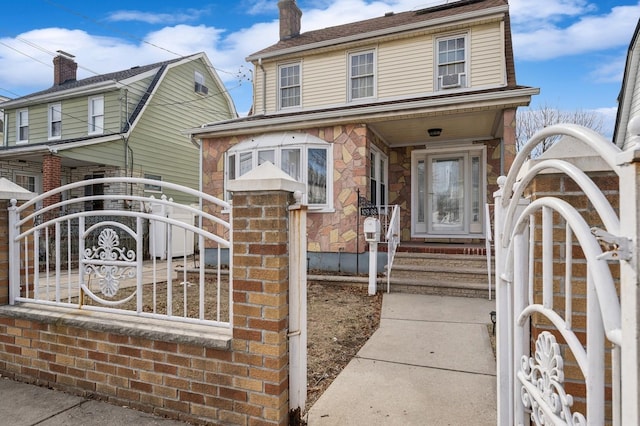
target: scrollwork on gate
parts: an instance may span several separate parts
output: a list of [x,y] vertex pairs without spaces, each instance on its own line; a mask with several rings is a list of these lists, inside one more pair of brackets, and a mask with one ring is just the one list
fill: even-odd
[[[134,250],[128,250],[124,247],[119,247],[120,243],[118,234],[112,228],[106,228],[99,234],[98,241],[98,246],[85,249],[83,257],[85,261],[84,272],[98,278],[98,284],[101,292],[104,296],[113,297],[117,293],[121,279],[134,278],[136,275],[136,267],[116,264],[122,262],[135,262],[136,254]],[[96,260],[100,262],[89,263]]]
[[537,425],[557,424],[555,419],[559,419],[568,425],[587,425],[586,418],[580,413],[572,413],[573,397],[564,390],[564,382],[563,359],[561,354],[560,346],[551,332],[544,331],[537,337],[534,357],[525,356],[521,357],[521,369],[518,375],[523,385],[521,389],[521,396],[524,406],[531,411],[531,420]]

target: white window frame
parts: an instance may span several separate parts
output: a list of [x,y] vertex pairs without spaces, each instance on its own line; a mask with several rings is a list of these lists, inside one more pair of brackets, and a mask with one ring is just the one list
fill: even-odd
[[[411,155],[411,206],[411,238],[484,238],[489,231],[484,228],[485,223],[484,208],[487,198],[487,150],[485,146],[462,144],[456,147],[446,148],[438,148],[422,150],[414,150]],[[471,175],[473,158],[477,157],[479,161],[478,202],[478,214],[477,221],[466,219],[465,226],[468,226],[465,231],[445,233],[432,233],[429,229],[428,208],[424,209],[425,216],[424,218],[425,228],[420,230],[417,229],[420,200],[419,188],[422,186],[418,180],[417,166],[420,161],[425,161],[424,173],[429,174],[430,169],[429,160],[435,157],[448,157],[456,155],[467,159],[463,172],[465,176],[465,213],[473,214],[473,180]],[[426,187],[424,197],[428,196]]]
[[208,88],[205,84],[205,78],[204,74],[196,70],[195,72],[194,70],[194,89],[195,93],[197,93],[201,95],[208,95]]
[[32,173],[20,171],[13,171],[13,181],[17,184],[18,178],[26,178],[33,179],[34,189],[24,188],[39,195],[42,191],[42,180],[41,175],[36,173]]
[[[88,99],[88,135],[104,134],[104,96],[95,96]],[[101,106],[102,111],[97,114],[95,106],[94,101],[99,101]]]
[[[61,139],[62,131],[62,107],[61,103],[57,103],[48,105],[48,140],[56,140]],[[54,133],[54,124],[59,123],[58,135]]]
[[[469,37],[468,33],[457,33],[435,38],[435,43],[434,50],[435,54],[434,63],[435,68],[434,72],[435,80],[435,86],[438,91],[445,90],[460,89],[468,87],[469,77]],[[440,43],[463,39],[464,43],[464,59],[455,58],[441,62]],[[462,69],[454,73],[445,75],[458,75],[457,83],[442,81],[445,74],[441,75],[441,67],[455,67],[460,68],[460,64]]]
[[[273,138],[264,143],[253,141],[249,144],[243,142],[229,149],[225,154],[225,194],[228,201],[232,197],[226,189],[229,180],[236,179],[259,165],[259,152],[274,150],[274,165],[282,169],[283,150],[300,150],[300,167],[297,171],[299,175],[298,181],[305,184],[307,189],[303,195],[302,203],[308,204],[310,210],[317,212],[333,212],[333,153],[332,144],[317,138],[317,142],[308,142],[294,143],[290,142],[281,143],[281,138]],[[309,150],[321,149],[326,151],[325,164],[326,172],[325,191],[326,203],[308,203],[309,193]],[[241,174],[241,156],[243,160],[244,172]],[[298,140],[304,141],[306,135],[299,135]],[[284,171],[290,175],[289,171]]]
[[[16,143],[18,144],[23,143],[27,143],[29,139],[29,109],[23,109],[16,112]],[[27,128],[27,139],[21,139],[21,128]],[[26,118],[26,123],[22,123],[23,113]]]
[[[355,51],[348,54],[347,68],[348,72],[348,101],[354,101],[367,100],[375,98],[377,93],[377,57],[375,49],[369,49],[367,50]],[[372,56],[372,71],[368,74],[361,74],[355,75],[353,74],[352,63],[353,58],[371,54]],[[372,94],[365,96],[361,96],[353,97],[353,84],[356,79],[360,79],[372,76]]]
[[[300,108],[302,105],[302,63],[299,61],[290,63],[282,64],[278,66],[278,103],[279,109],[283,109]],[[298,79],[297,84],[285,85],[282,84],[282,70],[293,68],[298,67]],[[283,103],[283,91],[289,89],[293,89],[297,87],[298,89],[298,93],[297,104],[284,106]]]
[[382,207],[389,205],[388,192],[388,156],[382,152],[379,148],[372,144],[369,158],[370,162],[369,167],[370,191],[370,199],[369,201],[378,207]]
[[[157,185],[149,184],[145,183],[144,188],[144,192],[153,193],[162,193],[162,187],[161,185]],[[162,182],[162,176],[160,175],[145,173],[143,178],[147,179],[156,180]]]

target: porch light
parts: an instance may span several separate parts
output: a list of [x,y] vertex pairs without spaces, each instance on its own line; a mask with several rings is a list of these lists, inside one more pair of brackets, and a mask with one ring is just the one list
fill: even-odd
[[492,325],[492,334],[495,335],[496,317],[496,311],[491,311],[490,314],[490,318]]
[[434,137],[440,136],[442,132],[442,129],[440,128],[429,128],[428,131],[429,136]]

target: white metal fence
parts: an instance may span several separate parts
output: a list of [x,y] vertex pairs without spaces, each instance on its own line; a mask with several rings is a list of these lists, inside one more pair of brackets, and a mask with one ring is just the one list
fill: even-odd
[[[622,340],[621,306],[611,268],[626,266],[631,259],[630,239],[625,236],[616,212],[598,186],[579,168],[560,158],[543,158],[531,167],[523,167],[527,156],[544,138],[555,135],[569,136],[580,141],[596,152],[620,179],[620,189],[625,186],[623,168],[619,164],[620,150],[599,134],[576,125],[558,125],[548,127],[535,135],[520,152],[508,176],[499,180],[501,188],[495,195],[495,221],[498,395],[498,425],[548,424],[559,425],[603,425],[608,416],[615,425],[624,424],[621,413],[624,399],[637,407],[638,395],[621,393],[622,346],[636,343]],[[584,219],[595,220],[593,216],[585,215],[559,196],[542,196],[532,201],[523,199],[524,191],[532,180],[548,169],[570,178],[580,189],[589,201],[589,213],[596,213],[595,225]],[[576,399],[567,389],[565,366],[572,361],[578,366],[571,372],[572,378],[579,370],[585,385],[586,399],[581,406],[584,410],[576,409]],[[621,286],[635,283],[638,276],[622,274]],[[531,325],[534,318],[537,325],[533,350]],[[606,359],[610,357],[611,377],[606,377]],[[606,390],[611,386],[612,401],[606,401]],[[586,270],[586,277],[574,273],[578,270]],[[584,307],[573,306],[584,301]],[[637,370],[631,362],[630,371]]]
[[[18,207],[13,202],[9,209],[10,303],[27,302],[179,321],[230,327],[232,318],[232,276],[220,265],[221,250],[229,250],[229,264],[232,259],[231,209],[227,202],[180,185],[137,178],[100,178],[69,184],[41,195]],[[132,195],[136,191],[127,191],[131,186],[148,184],[184,193],[197,200],[196,206],[184,206],[164,197],[152,203],[165,209],[182,212],[194,218],[192,222],[150,212],[148,198]],[[43,208],[35,207],[48,198],[58,197],[70,190],[97,184],[124,188],[125,193],[86,196],[56,202]],[[95,205],[96,200],[107,206],[107,201],[117,201],[124,208],[83,211],[84,206]],[[219,257],[214,269],[206,268],[205,249],[217,251]],[[149,255],[149,247],[158,247],[157,238],[162,238],[164,260]],[[149,221],[164,230],[161,237],[149,231]],[[176,245],[173,238],[180,235],[180,243]],[[192,247],[197,240],[197,251]]]

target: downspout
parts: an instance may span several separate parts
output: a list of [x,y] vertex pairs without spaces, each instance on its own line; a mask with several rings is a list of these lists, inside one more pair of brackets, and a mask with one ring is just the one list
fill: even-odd
[[[202,177],[203,175],[203,145],[202,141],[197,139],[191,135],[190,139],[191,143],[199,149],[199,163],[198,184],[198,188],[200,193],[204,192],[203,191]],[[199,211],[202,212],[203,208],[203,202],[202,197],[200,194],[198,197],[198,203]],[[202,228],[202,223],[203,219],[201,213],[199,216],[199,221],[198,225],[201,230]]]
[[262,115],[266,115],[266,71],[262,64],[262,60],[261,56],[258,60],[258,67],[261,69],[262,73]]
[[505,174],[505,163],[504,159],[505,149],[504,142],[504,138],[500,138],[500,176],[504,176]]
[[[133,163],[133,151],[129,144],[129,136],[124,136],[122,136],[124,143],[124,159],[125,177],[132,177]],[[127,125],[127,133],[131,130],[130,116],[128,110],[128,89],[124,89],[125,97],[124,95],[125,107],[125,114]],[[133,195],[132,183],[129,186],[129,195]],[[129,155],[131,158],[131,173],[129,173]]]

